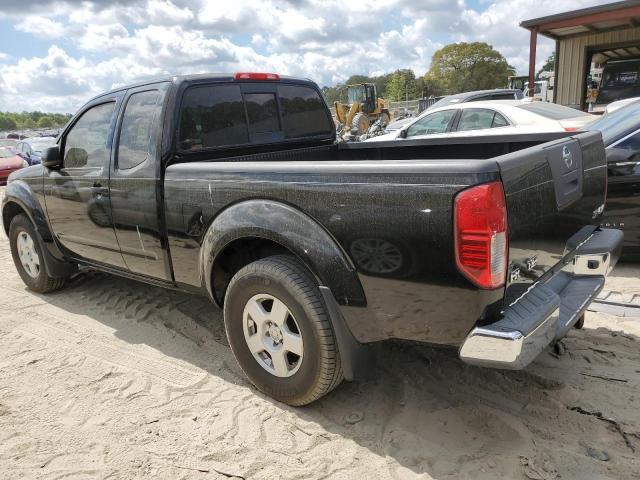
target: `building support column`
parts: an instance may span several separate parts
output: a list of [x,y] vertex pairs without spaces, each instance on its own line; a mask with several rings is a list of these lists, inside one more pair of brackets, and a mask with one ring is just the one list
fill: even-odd
[[530,37],[530,45],[529,68],[529,92],[528,90],[529,97],[533,98],[535,94],[535,76],[536,60],[537,38],[538,34],[537,29],[532,29]]

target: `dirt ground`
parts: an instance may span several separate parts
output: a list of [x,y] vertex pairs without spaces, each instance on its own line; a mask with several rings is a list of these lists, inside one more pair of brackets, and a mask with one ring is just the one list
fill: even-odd
[[[504,372],[479,369],[462,364],[452,351],[390,342],[376,347],[378,360],[370,380],[344,384],[327,397],[306,408],[290,408],[261,395],[244,379],[227,345],[220,313],[203,299],[97,273],[81,274],[62,292],[43,297],[26,290],[14,268],[4,232],[0,237],[0,478],[114,478],[131,479],[139,478],[354,479],[558,479],[640,479],[640,318],[588,313],[584,330],[573,330],[565,340],[562,354],[546,352],[524,372]],[[610,283],[617,288],[640,292],[639,267],[620,265]]]

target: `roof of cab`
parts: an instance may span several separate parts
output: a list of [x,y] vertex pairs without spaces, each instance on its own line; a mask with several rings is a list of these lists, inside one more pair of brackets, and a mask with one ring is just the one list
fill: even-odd
[[[104,96],[130,89],[163,82],[182,83],[203,83],[209,81],[235,81],[235,73],[201,73],[203,74],[172,75],[153,77],[133,83],[117,87],[99,94],[90,99],[89,102],[100,98]],[[291,82],[309,84],[316,84],[311,79],[284,75],[279,75],[279,80],[263,80],[267,82],[276,82],[284,80]],[[239,80],[237,81],[260,82],[260,80]]]

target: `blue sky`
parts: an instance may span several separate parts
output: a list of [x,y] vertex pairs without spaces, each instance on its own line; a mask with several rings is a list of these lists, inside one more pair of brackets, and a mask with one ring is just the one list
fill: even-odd
[[[500,51],[519,72],[527,72],[529,33],[518,25],[522,20],[608,2],[589,0],[349,0],[235,0],[228,2],[196,0],[4,0],[0,6],[0,110],[39,110],[73,112],[88,98],[106,89],[141,78],[168,73],[194,73],[211,71],[261,70],[310,77],[321,85],[332,85],[354,74],[378,74],[411,67],[420,76],[428,70],[433,52],[449,43],[463,41],[486,41]],[[538,59],[539,66],[553,50],[553,42],[541,38]]]

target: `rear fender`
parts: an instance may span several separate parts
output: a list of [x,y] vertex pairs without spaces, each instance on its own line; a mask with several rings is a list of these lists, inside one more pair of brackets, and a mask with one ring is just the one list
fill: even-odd
[[208,293],[214,298],[212,283],[212,270],[218,256],[233,241],[245,238],[260,238],[272,241],[284,247],[298,257],[317,277],[322,285],[330,289],[340,305],[366,306],[365,296],[354,267],[346,255],[334,239],[320,224],[304,213],[288,205],[279,202],[264,200],[250,200],[231,206],[218,215],[209,228],[203,240],[200,255],[200,274]]

